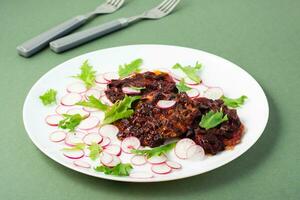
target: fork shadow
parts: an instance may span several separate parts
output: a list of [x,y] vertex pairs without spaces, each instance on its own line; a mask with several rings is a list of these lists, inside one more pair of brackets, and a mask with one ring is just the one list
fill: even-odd
[[[241,179],[245,179],[255,172],[257,168],[262,167],[263,163],[268,161],[268,156],[272,153],[272,149],[276,146],[275,144],[279,139],[281,130],[280,117],[278,110],[272,98],[269,97],[270,114],[267,126],[259,141],[253,147],[240,157],[234,161],[216,170],[192,177],[175,181],[155,183],[132,183],[116,182],[97,178],[84,175],[64,167],[55,162],[49,162],[49,166],[58,169],[59,173],[77,183],[94,190],[104,190],[110,193],[122,195],[125,193],[128,199],[142,197],[145,199],[150,198],[163,197],[166,195],[166,191],[173,191],[168,193],[168,198],[175,197],[185,197],[191,193],[196,194],[194,193],[200,194],[212,192],[225,185]],[[43,158],[47,159],[49,158],[45,157]]]

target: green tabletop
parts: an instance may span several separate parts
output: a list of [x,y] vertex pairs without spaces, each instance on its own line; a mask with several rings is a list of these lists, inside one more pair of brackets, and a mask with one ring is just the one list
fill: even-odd
[[[187,200],[234,199],[300,199],[300,137],[299,126],[300,106],[299,102],[300,70],[300,0],[183,0],[174,13],[167,17],[158,21],[145,21],[63,54],[56,54],[47,49],[29,59],[18,56],[15,49],[17,45],[45,30],[75,15],[87,12],[103,1],[99,0],[28,0],[24,1],[12,0],[0,0],[0,79],[1,95],[0,99],[1,111],[0,129],[1,137],[0,151],[1,155],[0,168],[0,199],[6,200],[33,199],[81,199],[121,200],[146,199],[183,199]],[[44,74],[53,67],[69,59],[90,51],[129,44],[169,44],[190,47],[210,52],[225,58],[241,66],[256,78],[265,90],[270,106],[270,117],[267,127],[259,141],[241,157],[218,169],[195,177],[169,182],[146,184],[125,183],[104,180],[83,175],[64,167],[48,158],[35,147],[25,132],[22,120],[22,108],[24,100],[31,86]],[[126,5],[117,13],[97,18],[81,29],[94,26],[122,16],[131,16],[157,4],[162,0],[126,0]]]

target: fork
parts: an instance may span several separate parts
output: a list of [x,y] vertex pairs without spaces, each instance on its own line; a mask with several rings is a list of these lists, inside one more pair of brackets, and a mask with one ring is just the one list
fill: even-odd
[[105,0],[107,1],[103,3],[99,6],[93,11],[86,14],[77,16],[51,29],[25,42],[16,48],[20,56],[29,57],[36,53],[45,47],[52,41],[67,34],[76,29],[84,24],[88,21],[94,18],[98,15],[103,14],[109,14],[114,12],[120,8],[124,3],[125,0]]
[[130,25],[143,19],[159,19],[171,13],[176,6],[181,0],[165,0],[156,7],[139,15],[127,18],[121,18],[114,21],[109,22],[99,26],[88,29],[84,31],[78,32],[64,37],[51,42],[50,47],[54,52],[59,53],[70,49],[92,40],[98,38],[107,34],[126,27]]

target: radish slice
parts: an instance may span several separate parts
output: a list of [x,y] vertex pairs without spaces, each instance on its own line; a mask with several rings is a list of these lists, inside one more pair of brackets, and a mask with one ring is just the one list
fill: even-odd
[[220,99],[223,95],[223,90],[221,88],[217,87],[212,87],[210,88],[205,91],[203,96],[209,99],[215,100]]
[[85,135],[84,133],[80,132],[77,132],[73,133],[68,133],[65,139],[65,144],[69,146],[74,146],[79,143],[83,143],[83,138]]
[[146,164],[147,161],[146,160],[144,156],[138,155],[136,155],[131,158],[131,163],[134,165],[138,166]]
[[80,82],[76,82],[78,83],[74,83],[68,86],[67,88],[67,92],[72,93],[81,93],[86,92],[87,89],[86,88],[84,84]]
[[119,145],[113,144],[111,145],[106,146],[104,150],[103,151],[109,154],[119,156],[121,153],[121,149]]
[[45,120],[48,125],[53,126],[58,126],[59,122],[64,119],[63,117],[59,115],[54,114],[52,115],[48,115]]
[[73,108],[69,110],[69,112],[68,110],[66,114],[73,115],[78,114],[84,117],[89,117],[90,113],[86,111],[81,108]]
[[170,100],[160,100],[157,102],[157,106],[160,108],[165,109],[173,107],[176,103],[176,101]]
[[121,161],[119,157],[115,155],[111,155],[113,158],[114,159],[110,162],[106,164],[106,166],[111,167],[113,167],[119,164],[120,162],[121,164]]
[[83,157],[84,155],[84,151],[80,150],[65,150],[63,154],[65,156],[68,158],[73,159],[79,159]]
[[154,176],[150,173],[146,172],[133,172],[132,174],[131,172],[129,176],[133,178],[140,179],[144,179],[151,178]]
[[148,158],[147,157],[147,161],[152,164],[159,164],[164,163],[167,159],[167,157],[163,154],[159,156],[155,156]]
[[103,136],[112,138],[116,137],[119,132],[119,130],[116,126],[112,125],[106,125],[102,126],[99,130],[99,134]]
[[186,139],[182,139],[178,141],[175,147],[174,151],[176,156],[181,159],[185,159],[189,158],[187,156],[187,150],[190,146],[195,145],[195,142],[192,140],[188,138],[184,138]]
[[95,89],[92,89],[88,90],[85,94],[85,98],[87,99],[91,96],[93,96],[98,99],[101,97],[102,93],[100,90]]
[[123,93],[128,94],[137,94],[141,93],[141,91],[130,87],[123,87],[122,89]]
[[70,110],[70,106],[59,105],[59,107],[58,105],[55,111],[57,114],[61,115],[65,114]]
[[100,146],[104,147],[108,146],[111,142],[110,138],[108,137],[103,137],[103,139],[101,143],[100,142]]
[[101,143],[103,139],[101,135],[97,133],[90,133],[86,135],[85,135],[83,139],[83,142],[88,145],[92,145],[93,143],[97,143],[97,144]]
[[105,73],[103,76],[106,81],[109,81],[119,79],[119,75],[117,73],[111,72],[107,72],[109,73]]
[[102,74],[100,74],[96,76],[95,81],[96,83],[103,84],[107,84],[108,82],[105,78],[104,80],[104,75]]
[[192,85],[190,86],[197,85],[201,84],[194,81],[187,77],[184,77],[185,83],[188,85]]
[[205,152],[203,148],[199,145],[191,145],[187,150],[186,155],[187,153],[187,158],[190,159],[198,159],[202,160],[205,156]]
[[87,112],[95,112],[100,110],[96,108],[87,107],[83,107],[83,110]]
[[126,153],[131,153],[131,150],[134,149],[138,149],[140,146],[140,142],[138,138],[134,137],[128,137],[126,138],[122,141],[121,146],[122,150]]
[[63,141],[66,137],[66,132],[62,131],[55,131],[51,133],[49,137],[49,139],[53,142],[59,142]]
[[186,92],[189,97],[192,98],[198,97],[200,94],[200,93],[197,89],[193,88],[194,89],[189,90]]
[[79,167],[86,168],[91,168],[91,165],[88,163],[84,161],[80,160],[75,160],[73,163],[74,165]]
[[173,169],[180,169],[182,167],[181,164],[178,163],[173,161],[167,161],[166,164]]
[[108,99],[106,95],[105,95],[100,98],[101,102],[107,105],[113,105],[113,103]]
[[81,101],[82,100],[82,96],[80,94],[76,93],[68,93],[70,94],[66,94],[63,98],[62,96],[61,103],[62,104],[66,106],[72,106]]
[[102,152],[100,157],[100,161],[103,165],[108,166],[113,160],[114,159],[112,155],[108,154],[109,153]]
[[152,165],[151,169],[154,173],[159,174],[166,174],[170,173],[172,169],[167,164],[163,163],[164,164]]
[[94,128],[98,125],[100,121],[97,117],[92,116],[90,117],[89,117],[85,119],[82,121],[81,122],[78,127],[79,129],[84,130],[88,130]]

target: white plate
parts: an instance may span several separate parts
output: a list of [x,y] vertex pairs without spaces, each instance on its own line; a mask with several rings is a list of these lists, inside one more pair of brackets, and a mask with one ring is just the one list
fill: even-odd
[[[187,48],[173,46],[155,45],[131,45],[101,50],[85,54],[64,62],[51,70],[39,79],[31,89],[25,101],[23,111],[23,118],[26,130],[33,143],[44,153],[49,157],[61,164],[76,171],[93,176],[113,180],[132,182],[155,182],[179,179],[196,175],[215,169],[237,158],[252,146],[256,142],[263,132],[268,120],[269,109],[266,97],[260,85],[245,71],[236,65],[220,57],[198,50]],[[170,68],[177,62],[186,65],[194,65],[196,61],[200,61],[203,65],[201,76],[205,83],[212,86],[219,86],[223,88],[226,96],[233,97],[238,97],[245,94],[249,98],[244,106],[237,110],[241,120],[245,125],[246,131],[241,142],[232,150],[227,150],[214,156],[208,156],[202,161],[181,161],[170,155],[174,161],[180,162],[183,166],[181,170],[178,170],[166,175],[161,175],[146,179],[136,179],[129,177],[120,177],[105,175],[92,169],[85,169],[74,166],[73,161],[64,157],[59,150],[63,145],[50,142],[48,138],[50,132],[56,129],[49,126],[44,122],[45,116],[54,112],[55,107],[46,107],[42,105],[38,97],[49,88],[53,88],[58,90],[59,98],[65,93],[65,89],[68,84],[77,81],[69,77],[79,73],[81,64],[86,60],[100,73],[111,71],[117,71],[119,64],[128,63],[137,58],[142,58],[144,61],[143,67],[147,69]],[[133,169],[137,171],[146,169],[149,170],[150,165]]]

